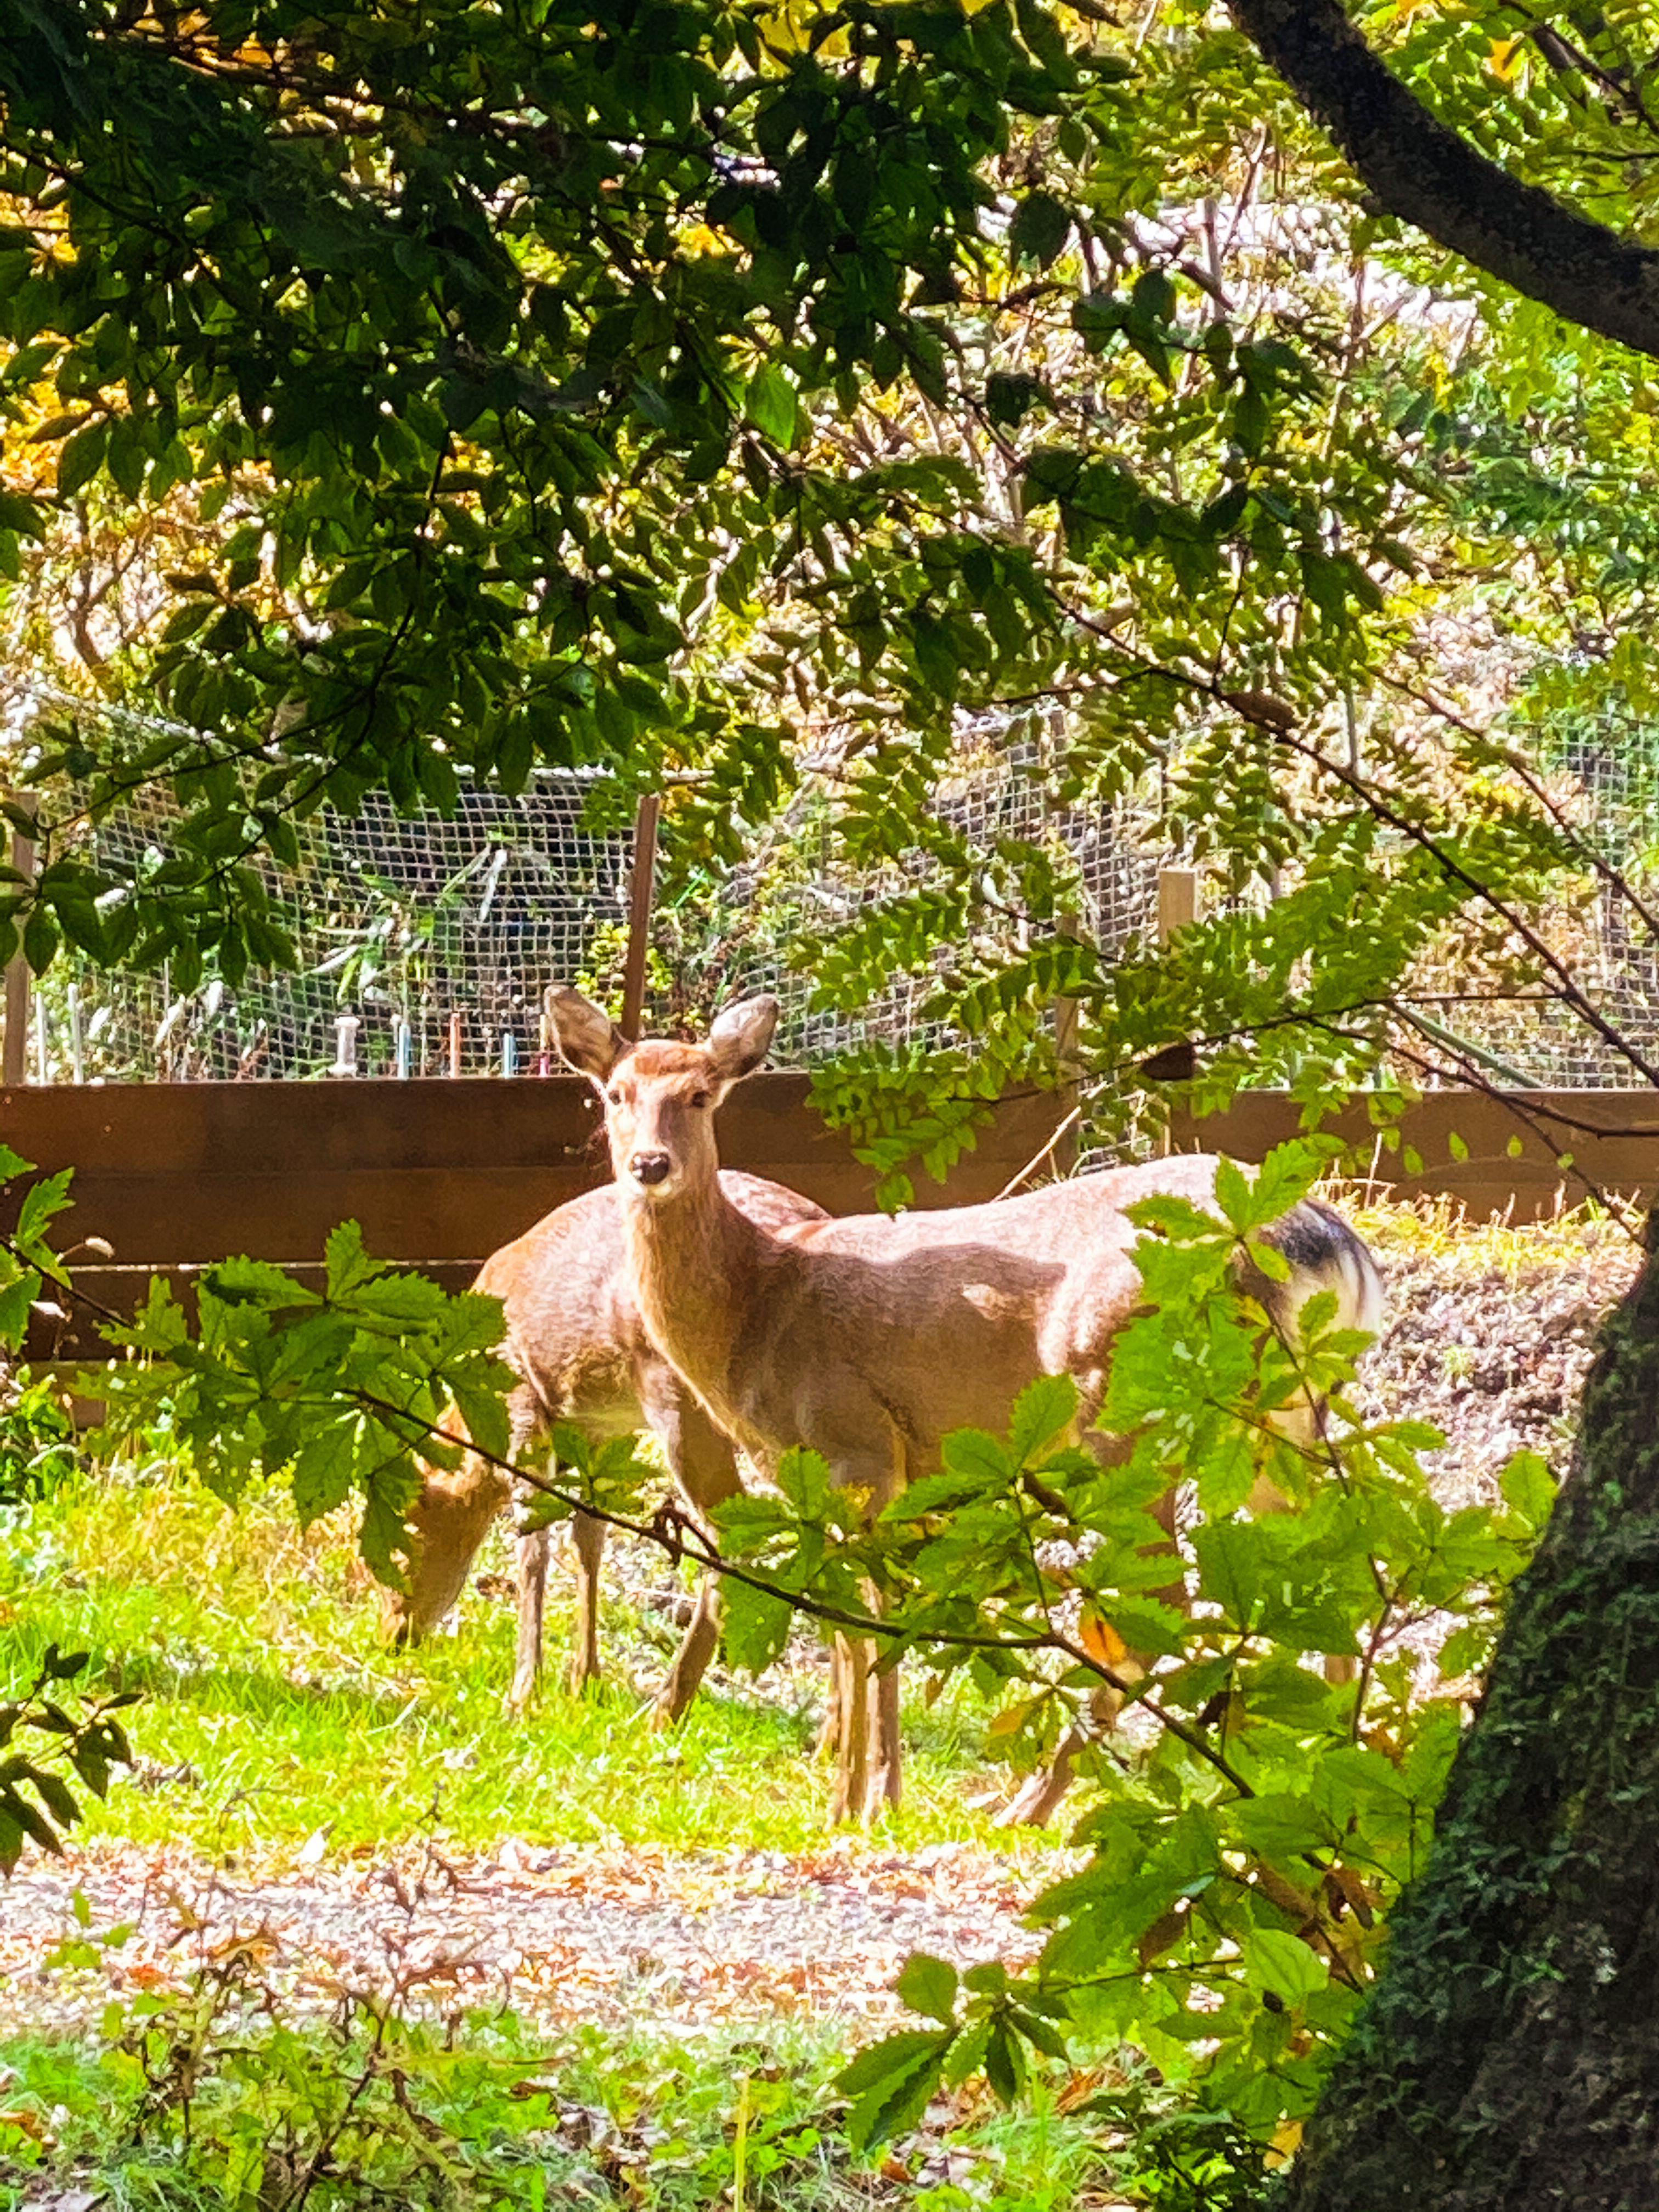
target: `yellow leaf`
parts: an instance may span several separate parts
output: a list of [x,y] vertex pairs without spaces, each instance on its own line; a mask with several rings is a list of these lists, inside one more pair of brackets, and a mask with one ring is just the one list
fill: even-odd
[[1079,1621],[1078,1639],[1095,1662],[1117,1672],[1133,1658],[1130,1649],[1109,1621],[1092,1607],[1085,1607]]
[[1523,38],[1518,37],[1492,41],[1488,65],[1492,74],[1503,83],[1512,82],[1518,73],[1524,42]]
[[1005,1709],[991,1720],[986,1732],[988,1740],[995,1739],[1017,1733],[1024,1723],[1030,1711],[1030,1701],[1023,1701]]
[[1280,2122],[1273,2133],[1270,2148],[1264,2162],[1270,2168],[1287,2164],[1299,2149],[1304,2124],[1301,2120],[1287,2119]]

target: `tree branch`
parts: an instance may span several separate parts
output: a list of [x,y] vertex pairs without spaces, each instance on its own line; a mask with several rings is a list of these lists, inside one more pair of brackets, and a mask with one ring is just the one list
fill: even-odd
[[1659,358],[1659,251],[1644,247],[1573,210],[1484,157],[1440,121],[1370,52],[1336,0],[1229,0],[1233,20],[1307,110],[1326,129],[1362,180],[1389,211],[1566,319]]

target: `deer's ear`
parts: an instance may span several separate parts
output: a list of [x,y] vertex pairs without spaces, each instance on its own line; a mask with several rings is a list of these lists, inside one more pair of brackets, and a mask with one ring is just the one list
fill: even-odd
[[574,1069],[602,1085],[629,1048],[629,1042],[604,1012],[572,988],[555,984],[545,994],[545,1006],[551,1034],[563,1060]]
[[766,1059],[781,1012],[778,1000],[769,994],[758,994],[724,1009],[711,1027],[708,1048],[719,1079],[728,1085],[752,1073]]

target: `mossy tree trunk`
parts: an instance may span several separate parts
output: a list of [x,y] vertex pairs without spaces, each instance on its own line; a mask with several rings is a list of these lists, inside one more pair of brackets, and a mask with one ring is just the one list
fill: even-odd
[[1534,1565],[1518,1584],[1481,1708],[1455,1764],[1428,1869],[1396,1911],[1385,1974],[1329,2081],[1297,2167],[1276,2201],[1287,2212],[1650,2212],[1659,2204],[1659,1236],[1650,1220],[1645,1264],[1634,1290],[1608,1322],[1587,1387],[1573,1468]]

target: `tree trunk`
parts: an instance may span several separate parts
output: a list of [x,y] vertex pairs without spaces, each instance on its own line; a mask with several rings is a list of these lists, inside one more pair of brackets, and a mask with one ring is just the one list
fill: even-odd
[[1297,2165],[1276,2202],[1292,2212],[1650,2212],[1659,2202],[1659,1235],[1650,1219],[1642,1275],[1608,1322],[1585,1393],[1573,1468],[1534,1563],[1517,1584],[1482,1705],[1454,1767],[1428,1869],[1396,1908],[1385,1972],[1327,2087]]

